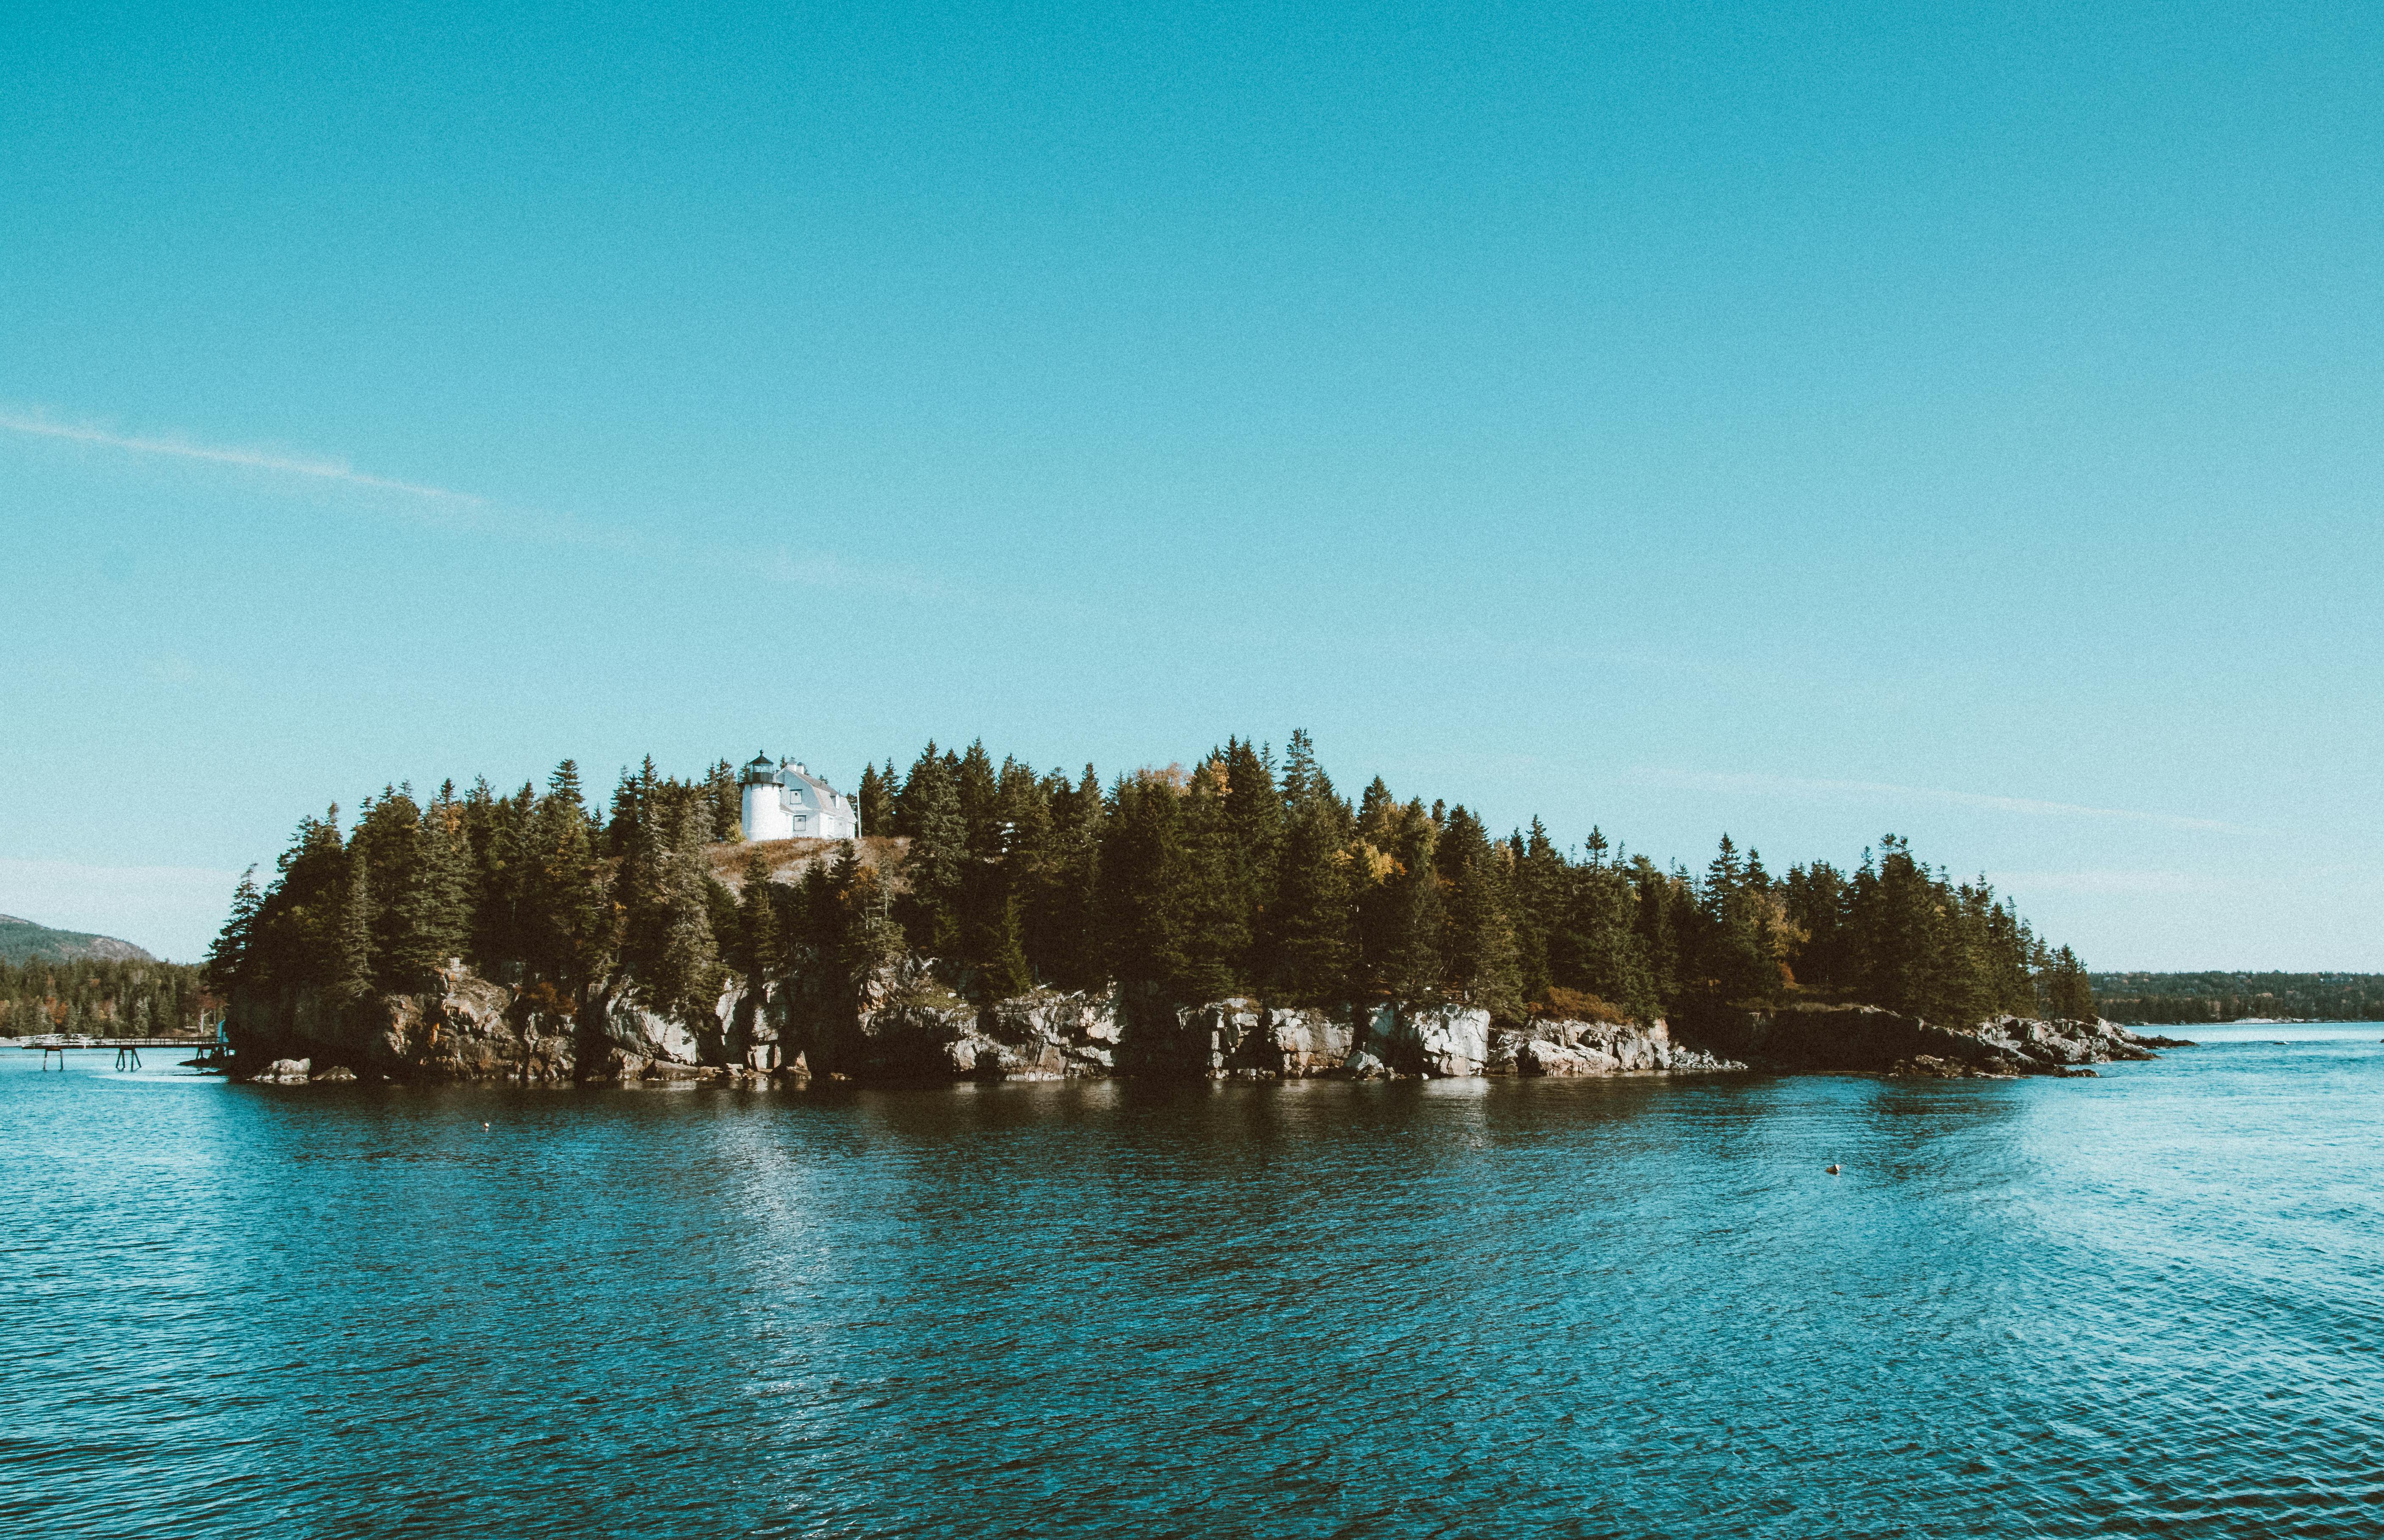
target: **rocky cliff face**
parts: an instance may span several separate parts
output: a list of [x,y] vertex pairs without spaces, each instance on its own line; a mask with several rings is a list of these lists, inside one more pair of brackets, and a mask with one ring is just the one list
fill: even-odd
[[2154,1058],[2154,1046],[2176,1046],[2171,1039],[2147,1039],[2109,1022],[2054,1023],[2003,1016],[1968,1028],[1950,1028],[1872,1007],[1798,1005],[1763,1012],[1732,1012],[1699,1025],[1699,1035],[1710,1049],[1742,1056],[1760,1068],[1787,1072],[1833,1071],[1937,1076],[2092,1075],[2093,1064]]
[[1533,1076],[1608,1075],[1660,1073],[1696,1074],[1744,1071],[1746,1064],[1671,1041],[1668,1024],[1660,1019],[1648,1025],[1596,1023],[1570,1020],[1540,1020],[1516,1030],[1502,1030],[1493,1035],[1491,1072]]
[[456,968],[440,973],[434,988],[334,1011],[313,990],[232,1000],[226,1027],[242,1074],[280,1083],[344,1078],[550,1082],[828,1076],[874,1082],[1037,1079],[1118,1075],[1176,1079],[1442,1078],[1718,1073],[1757,1068],[1935,1075],[2091,1074],[2093,1063],[2148,1058],[2169,1039],[2145,1039],[2110,1023],[2055,1024],[2005,1017],[1959,1032],[1872,1008],[1804,1006],[1705,1020],[1677,1040],[1667,1025],[1546,1020],[1495,1026],[1486,1012],[1457,1005],[1287,1009],[1244,997],[1184,1006],[1155,998],[1038,990],[980,1009],[950,987],[932,960],[905,956],[850,989],[798,979],[726,990],[711,1012],[688,1020],[656,1010],[630,980],[615,980],[569,1018],[540,1009],[533,998]]
[[225,1028],[237,1065],[266,1065],[260,1073],[283,1079],[368,1077],[416,1080],[513,1079],[529,1082],[569,1082],[579,1075],[578,1033],[575,1022],[541,1012],[506,988],[459,969],[440,972],[434,988],[416,994],[377,997],[344,1009],[335,1009],[315,989],[284,990],[271,997],[236,995],[228,1007]]

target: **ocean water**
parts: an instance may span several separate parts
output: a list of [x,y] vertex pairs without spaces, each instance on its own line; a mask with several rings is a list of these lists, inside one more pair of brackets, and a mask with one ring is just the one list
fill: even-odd
[[2384,1521],[2384,1025],[2213,1044],[2079,1081],[1909,1083],[1847,1077],[1146,1087],[1106,1084],[783,1091],[236,1087],[164,1068],[119,1075],[95,1052],[43,1075],[32,1052],[0,1051],[0,1534],[17,1536],[1055,1535],[2370,1536]]

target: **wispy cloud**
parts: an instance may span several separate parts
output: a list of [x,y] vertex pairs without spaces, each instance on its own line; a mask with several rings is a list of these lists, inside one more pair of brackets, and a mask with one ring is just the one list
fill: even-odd
[[933,590],[936,586],[918,575],[899,569],[857,566],[827,554],[796,557],[788,548],[779,548],[764,570],[773,580],[807,587],[865,590],[920,595]]
[[366,474],[343,461],[299,457],[257,450],[197,443],[180,437],[140,437],[111,432],[93,426],[61,423],[16,412],[0,412],[0,428],[17,433],[100,446],[138,454],[174,457],[338,482],[360,488],[392,492],[469,506],[484,506],[487,500],[471,493]]
[[2193,831],[2243,832],[2221,821],[2146,811],[2115,809],[1952,789],[1846,779],[1801,778],[1758,774],[1725,774],[1643,767],[1634,776],[1645,783],[1735,795],[1786,797],[1854,797],[1936,803],[2027,816],[2052,816],[2133,822]]
[[[502,503],[477,493],[364,473],[344,460],[198,442],[183,435],[143,436],[121,433],[95,426],[57,421],[39,412],[0,406],[0,429],[33,437],[91,445],[132,454],[167,457],[305,478],[366,491],[394,493],[414,501],[404,517],[546,543],[677,556],[750,575],[755,571],[745,550],[691,542],[679,538],[666,528],[606,527],[545,509]],[[790,548],[780,548],[758,572],[770,580],[815,588],[866,590],[916,596],[938,594],[941,585],[911,570],[855,565],[829,553],[797,556]]]

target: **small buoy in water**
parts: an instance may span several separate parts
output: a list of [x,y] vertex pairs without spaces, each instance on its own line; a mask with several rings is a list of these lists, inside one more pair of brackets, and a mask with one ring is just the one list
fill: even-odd
[[1834,1163],[1826,1167],[1826,1174],[1833,1175],[1839,1174],[1841,1170],[1840,1166]]
[[[490,1126],[490,1123],[484,1121],[483,1125],[484,1131],[489,1129]],[[1834,1166],[1832,1169],[1834,1172]]]

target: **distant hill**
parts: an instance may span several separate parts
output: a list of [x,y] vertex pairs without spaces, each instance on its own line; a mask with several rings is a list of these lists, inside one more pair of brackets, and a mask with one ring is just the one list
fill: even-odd
[[0,962],[21,962],[35,961],[68,962],[82,959],[105,961],[155,962],[151,954],[131,943],[106,936],[53,929],[19,917],[0,914]]
[[2201,973],[2094,973],[2089,976],[2103,1015],[2118,1022],[2149,1025],[2185,1025],[2251,1018],[2370,1021],[2384,1019],[2384,974],[2204,972]]

